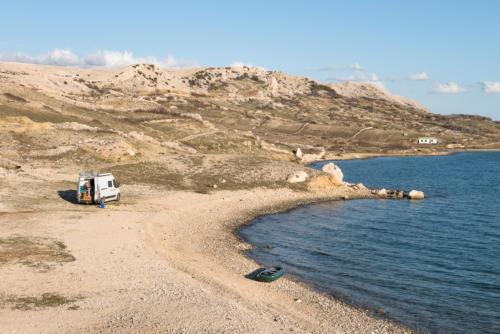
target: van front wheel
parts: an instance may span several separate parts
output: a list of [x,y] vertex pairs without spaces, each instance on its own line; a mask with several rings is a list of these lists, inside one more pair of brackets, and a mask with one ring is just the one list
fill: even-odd
[[120,201],[120,194],[118,194],[116,198],[116,201]]

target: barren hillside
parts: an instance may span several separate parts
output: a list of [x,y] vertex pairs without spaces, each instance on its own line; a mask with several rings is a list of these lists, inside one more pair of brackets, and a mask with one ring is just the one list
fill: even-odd
[[[297,165],[292,151],[300,147],[306,155],[305,161],[336,156],[347,153],[428,153],[449,148],[500,148],[500,124],[484,117],[462,115],[444,116],[431,113],[415,101],[393,95],[371,84],[359,83],[322,84],[310,79],[254,68],[201,68],[185,70],[163,70],[149,64],[137,64],[119,70],[83,69],[0,62],[0,155],[4,169],[19,166],[72,166],[76,169],[101,167],[113,170],[124,180],[152,182],[151,175],[157,175],[154,181],[174,188],[193,189],[213,183],[222,175],[228,175],[232,183],[225,186],[238,188],[257,185],[279,185],[288,167]],[[415,141],[421,136],[436,136],[440,143],[434,146],[418,146]],[[280,172],[275,174],[264,172],[264,165]]]
[[[309,162],[322,159],[364,157],[368,154],[433,154],[448,148],[500,148],[500,124],[479,116],[444,116],[431,113],[416,102],[391,94],[367,83],[322,84],[310,79],[251,68],[211,68],[165,71],[149,64],[138,64],[118,70],[91,70],[0,62],[0,224],[0,309],[5,316],[0,319],[0,327],[10,332],[133,333],[175,332],[296,333],[408,333],[412,331],[391,323],[383,314],[374,315],[317,293],[285,277],[272,284],[263,285],[251,278],[259,265],[246,257],[244,251],[252,247],[238,239],[234,229],[259,216],[318,201],[364,198],[403,198],[404,192],[370,188],[342,181],[342,172],[333,166],[328,173],[305,167]],[[105,208],[75,203],[77,174],[82,170],[111,171],[120,183],[120,202],[106,203]],[[417,145],[417,138],[426,135],[438,137],[439,145]]]

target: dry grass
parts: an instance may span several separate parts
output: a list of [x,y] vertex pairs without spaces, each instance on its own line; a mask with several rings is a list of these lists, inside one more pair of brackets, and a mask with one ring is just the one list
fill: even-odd
[[38,238],[19,236],[11,236],[13,237],[0,238],[0,266],[18,263],[45,271],[52,269],[55,264],[60,264],[75,261],[75,257],[66,251],[67,247],[63,242],[44,238]]
[[[19,297],[10,297],[4,301],[13,305],[12,308],[14,309],[26,311],[40,309],[48,307],[57,307],[63,305],[72,303],[82,298],[69,298],[53,293],[45,293],[38,297],[29,296]],[[67,308],[70,310],[75,310],[80,307],[76,305],[73,305]]]

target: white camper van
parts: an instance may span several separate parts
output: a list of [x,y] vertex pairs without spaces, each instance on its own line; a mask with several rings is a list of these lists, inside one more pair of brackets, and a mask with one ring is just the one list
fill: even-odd
[[78,203],[101,203],[114,200],[119,201],[120,199],[120,192],[119,185],[114,177],[111,173],[100,174],[99,171],[82,171],[79,175],[77,194],[77,199]]

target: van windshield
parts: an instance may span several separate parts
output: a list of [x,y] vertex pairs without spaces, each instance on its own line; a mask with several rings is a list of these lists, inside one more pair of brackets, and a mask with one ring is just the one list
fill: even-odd
[[118,181],[117,183],[115,179],[113,179],[113,184],[115,188],[118,188],[119,186]]

